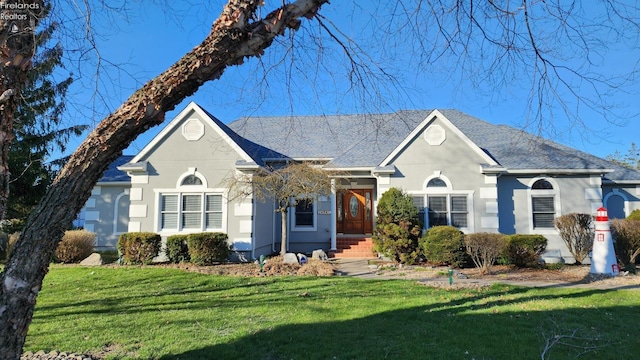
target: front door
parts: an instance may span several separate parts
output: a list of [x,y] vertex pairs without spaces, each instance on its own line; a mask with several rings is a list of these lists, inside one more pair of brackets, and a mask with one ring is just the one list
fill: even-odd
[[372,189],[348,189],[337,194],[339,200],[336,202],[337,210],[337,231],[346,234],[364,234],[372,232]]

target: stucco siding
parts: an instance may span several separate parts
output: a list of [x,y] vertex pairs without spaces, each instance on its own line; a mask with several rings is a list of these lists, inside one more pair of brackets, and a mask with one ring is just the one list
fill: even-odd
[[278,221],[279,219],[279,213],[276,214],[274,210],[275,209],[273,201],[271,200],[262,201],[254,200],[255,211],[254,224],[254,236],[255,256],[257,259],[261,255],[271,255],[274,251],[274,238],[277,234],[275,225],[276,215],[278,215]]
[[[210,124],[210,120],[201,119],[198,113],[191,111],[159,140],[138,160],[147,162],[147,172],[131,172],[133,187],[136,197],[131,200],[131,208],[140,210],[131,215],[130,231],[147,231],[159,233],[164,237],[178,233],[210,231],[204,228],[185,230],[166,230],[161,228],[161,202],[163,194],[178,194],[182,196],[190,194],[198,194],[204,197],[208,194],[222,195],[222,228],[215,230],[226,232],[235,249],[245,255],[251,251],[253,206],[251,198],[235,199],[229,200],[225,187],[224,180],[231,175],[235,168],[236,160],[243,160],[236,150],[225,141]],[[203,124],[201,136],[188,138],[184,136],[186,122]],[[201,185],[182,185],[181,180],[192,174],[202,181]],[[147,209],[145,215],[141,210]],[[201,208],[205,206],[201,200]]]
[[331,207],[330,197],[324,196],[317,199],[314,203],[314,226],[309,228],[295,226],[295,212],[293,208],[289,212],[288,232],[289,236],[288,241],[288,248],[290,252],[301,253],[310,253],[316,249],[322,249],[327,250],[330,244],[331,230],[331,217],[335,213]]
[[499,178],[499,198],[500,232],[507,234],[542,234],[548,239],[547,249],[555,249],[560,250],[563,257],[569,262],[573,261],[570,253],[554,227],[536,228],[533,223],[532,206],[532,194],[531,186],[538,179],[548,180],[553,186],[553,190],[545,195],[554,197],[554,205],[555,217],[571,213],[579,213],[594,214],[596,209],[602,204],[600,196],[601,191],[599,182],[588,176],[582,176],[560,175],[551,177],[545,176],[514,176],[504,175]]
[[[406,148],[392,161],[398,171],[390,177],[388,187],[397,187],[414,196],[441,193],[452,195],[467,195],[469,208],[468,221],[468,227],[462,230],[468,232],[496,232],[498,228],[498,218],[495,210],[498,194],[495,181],[487,181],[485,175],[481,171],[481,164],[485,164],[486,160],[466,141],[439,120],[435,120],[432,124],[407,144]],[[428,142],[424,132],[435,125],[445,130],[440,142]],[[441,178],[447,183],[447,189],[427,189],[427,182],[433,178]],[[425,197],[425,206],[428,201]]]
[[125,183],[121,185],[108,184],[110,185],[99,184],[95,187],[83,210],[85,218],[84,223],[84,228],[89,231],[96,233],[96,249],[115,249],[117,244],[118,238],[123,229],[127,227],[129,216],[129,184]]

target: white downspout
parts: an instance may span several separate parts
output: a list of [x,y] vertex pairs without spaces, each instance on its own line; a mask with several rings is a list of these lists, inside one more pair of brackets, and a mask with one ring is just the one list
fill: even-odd
[[251,236],[252,248],[251,252],[251,256],[252,260],[256,260],[255,254],[256,242],[255,229],[256,223],[255,225],[256,217],[256,205],[254,197],[252,195],[251,201],[252,199],[252,205]]
[[337,213],[335,213],[336,209],[336,180],[331,178],[331,213],[333,214],[331,217],[331,239],[330,250],[337,251]]

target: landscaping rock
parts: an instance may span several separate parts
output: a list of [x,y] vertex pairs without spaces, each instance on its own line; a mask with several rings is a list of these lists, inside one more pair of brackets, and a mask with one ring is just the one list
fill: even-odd
[[298,257],[293,253],[285,253],[283,257],[283,263],[288,264],[299,264]]
[[93,360],[98,359],[88,355],[76,354],[72,353],[60,352],[54,350],[49,353],[46,353],[42,350],[35,353],[31,352],[26,352],[21,355],[20,359],[23,360]]
[[322,261],[326,261],[328,258],[327,254],[321,249],[317,249],[319,250],[314,250],[312,253],[312,259],[320,260]]
[[98,266],[103,265],[103,261],[101,255],[97,253],[92,253],[91,255],[80,262],[80,265],[87,266]]

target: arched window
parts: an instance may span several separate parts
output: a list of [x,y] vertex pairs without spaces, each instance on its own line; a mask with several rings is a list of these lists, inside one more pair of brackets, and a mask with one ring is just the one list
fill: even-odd
[[554,229],[554,220],[556,216],[556,208],[555,204],[556,200],[556,190],[550,181],[546,179],[537,179],[531,186],[531,205],[532,223],[534,229]]
[[430,180],[429,180],[427,184],[428,189],[429,188],[440,187],[445,187],[446,189],[447,185],[446,182],[440,178],[434,178]]
[[553,188],[552,184],[548,181],[544,179],[540,179],[540,180],[535,181],[531,188],[534,190],[553,190]]
[[176,189],[169,189],[159,192],[158,206],[158,231],[167,233],[182,232],[213,231],[225,231],[225,217],[226,203],[223,197],[223,189],[212,189],[207,187],[207,178],[194,168],[189,168],[187,172],[178,177],[176,184]]
[[439,172],[426,180],[426,196],[422,195],[413,196],[414,205],[418,208],[420,218],[424,221],[425,228],[442,225],[450,225],[464,229],[469,229],[469,193],[464,191],[454,191],[453,187],[449,179]]
[[194,175],[189,175],[183,179],[180,185],[182,186],[186,186],[195,185],[199,186],[203,185],[202,180],[198,177]]

